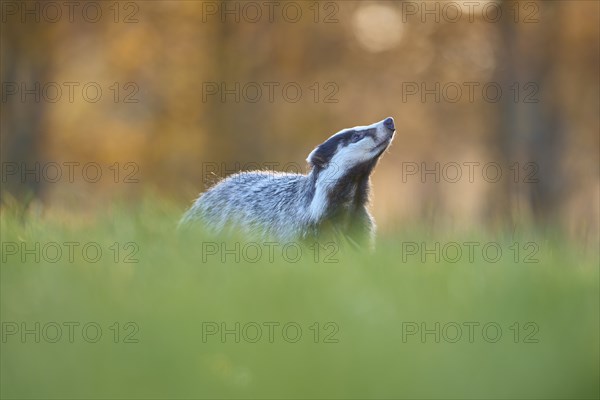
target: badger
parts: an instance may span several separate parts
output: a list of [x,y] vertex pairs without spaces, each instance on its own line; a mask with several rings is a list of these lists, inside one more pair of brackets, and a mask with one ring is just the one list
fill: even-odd
[[198,197],[180,221],[180,227],[201,224],[203,228],[212,233],[219,234],[238,232],[247,237],[285,242],[333,241],[350,243],[354,247],[373,247],[376,225],[367,208],[369,202],[370,176],[379,159],[392,142],[395,132],[394,119],[389,117],[381,121],[367,126],[359,126],[339,131],[314,149],[306,160],[309,166],[308,174],[255,171],[237,173],[224,179]]

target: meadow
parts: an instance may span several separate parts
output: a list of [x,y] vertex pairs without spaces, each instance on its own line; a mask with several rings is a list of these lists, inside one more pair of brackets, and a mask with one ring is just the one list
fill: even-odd
[[355,252],[333,246],[302,248],[293,244],[227,243],[195,232],[179,233],[174,230],[181,210],[176,207],[145,204],[136,209],[118,207],[106,213],[73,219],[43,215],[22,217],[5,208],[0,215],[2,240],[1,295],[2,344],[0,393],[2,398],[145,398],[599,398],[599,284],[597,248],[584,248],[560,236],[529,229],[509,232],[434,233],[406,226],[380,236],[375,253]]

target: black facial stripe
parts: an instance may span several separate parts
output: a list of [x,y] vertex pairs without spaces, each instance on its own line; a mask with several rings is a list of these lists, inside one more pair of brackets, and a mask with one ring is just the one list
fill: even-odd
[[359,130],[351,129],[331,137],[325,142],[318,146],[311,158],[312,164],[316,166],[323,166],[329,162],[335,154],[339,146],[346,146],[352,143],[352,136],[357,132],[364,133],[364,136],[370,136],[374,139],[376,132],[376,128],[368,128],[370,129]]
[[311,161],[314,165],[319,166],[323,166],[331,160],[335,153],[339,145],[343,140],[341,136],[334,136],[323,143],[317,147],[316,151],[311,155]]
[[363,138],[366,137],[370,136],[371,137],[375,137],[376,129],[377,128],[369,128],[371,129],[357,130],[353,130],[346,132],[348,133],[347,137],[345,134],[345,144],[347,144],[351,143],[351,140],[354,134],[357,133],[361,134]]

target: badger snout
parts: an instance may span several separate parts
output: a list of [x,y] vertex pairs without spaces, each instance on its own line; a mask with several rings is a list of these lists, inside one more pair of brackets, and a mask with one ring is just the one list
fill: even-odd
[[394,136],[395,132],[395,126],[393,117],[388,117],[379,123],[379,127],[377,136],[379,141],[385,141],[390,142]]
[[374,140],[375,141],[373,150],[375,151],[377,157],[379,157],[382,153],[390,144],[393,139],[395,132],[395,127],[393,118],[389,117],[378,123],[375,135]]
[[393,118],[389,117],[383,121],[383,123],[384,127],[390,131],[395,131],[395,127]]

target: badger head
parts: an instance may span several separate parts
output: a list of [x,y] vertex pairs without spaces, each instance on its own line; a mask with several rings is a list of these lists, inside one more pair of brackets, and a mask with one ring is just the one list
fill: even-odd
[[326,141],[313,150],[308,156],[307,161],[311,167],[319,169],[334,169],[342,173],[360,165],[374,164],[390,144],[394,136],[395,130],[393,118],[389,117],[381,121],[368,126],[358,126],[353,128],[345,129],[333,135]]
[[314,179],[314,195],[311,199],[309,207],[309,215],[313,221],[320,221],[323,217],[332,213],[340,206],[345,207],[349,205],[357,209],[364,205],[368,200],[369,184],[369,176],[377,161],[390,144],[394,136],[395,129],[392,117],[368,126],[361,126],[343,130],[335,134],[311,152],[307,159],[312,169],[310,176]]

